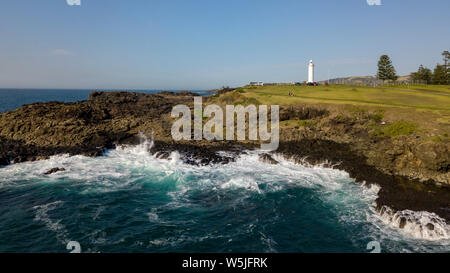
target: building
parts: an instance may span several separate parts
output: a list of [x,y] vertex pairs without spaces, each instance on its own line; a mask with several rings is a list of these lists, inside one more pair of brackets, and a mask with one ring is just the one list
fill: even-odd
[[264,86],[264,83],[262,82],[250,82],[250,86]]
[[312,61],[313,60],[310,60],[308,68],[308,83],[314,83],[314,65]]
[[277,83],[264,83],[264,86],[276,86],[291,85],[295,85],[295,83],[293,82],[281,82]]

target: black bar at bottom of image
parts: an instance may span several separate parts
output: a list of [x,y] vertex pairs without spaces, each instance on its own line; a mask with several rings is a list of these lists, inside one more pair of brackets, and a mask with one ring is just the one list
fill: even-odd
[[383,270],[389,264],[397,264],[404,270],[408,268],[415,268],[431,261],[435,263],[442,262],[449,258],[449,254],[0,254],[0,263],[4,266],[10,264],[16,269],[25,266],[29,266],[60,270],[61,267],[82,270],[102,270],[112,268],[116,269],[126,267],[133,269],[142,268],[143,272],[180,272],[300,272],[308,268],[314,268],[314,271],[323,270],[349,269],[351,265],[357,268],[366,267]]

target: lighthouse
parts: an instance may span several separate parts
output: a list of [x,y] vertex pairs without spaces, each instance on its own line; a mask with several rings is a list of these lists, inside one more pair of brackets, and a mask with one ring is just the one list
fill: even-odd
[[314,65],[312,60],[309,61],[308,72],[308,83],[313,83],[314,81]]

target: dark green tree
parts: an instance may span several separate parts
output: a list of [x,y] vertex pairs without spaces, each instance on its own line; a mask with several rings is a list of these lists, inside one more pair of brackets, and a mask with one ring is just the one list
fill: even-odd
[[450,82],[450,69],[448,63],[449,65],[450,57],[450,52],[448,51],[444,51],[442,54],[442,55],[444,58],[444,68],[446,76],[446,84],[449,84]]
[[423,65],[420,65],[418,71],[413,73],[411,73],[411,76],[412,80],[417,81],[423,81],[427,83],[428,84],[432,82],[433,74],[431,70],[427,68],[423,67]]
[[397,80],[396,70],[395,69],[388,55],[382,55],[378,63],[378,69],[377,78],[384,81],[385,80],[393,80],[393,81]]
[[450,52],[448,51],[444,51],[442,54],[442,55],[444,58],[444,62],[445,68],[448,68],[448,63],[450,59]]
[[433,85],[434,84],[447,84],[447,76],[446,69],[444,65],[439,65],[439,64],[435,67],[434,72],[432,78]]

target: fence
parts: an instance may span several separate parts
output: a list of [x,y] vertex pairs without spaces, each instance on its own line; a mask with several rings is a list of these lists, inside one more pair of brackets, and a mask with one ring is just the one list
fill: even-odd
[[[375,80],[360,82],[361,81],[347,80],[337,80],[333,81],[330,81],[329,84],[340,85],[348,85],[366,87],[388,86],[400,86],[421,85],[426,86],[428,85],[426,81],[417,81],[413,80],[403,81],[391,81]],[[328,84],[328,81],[323,82]]]

